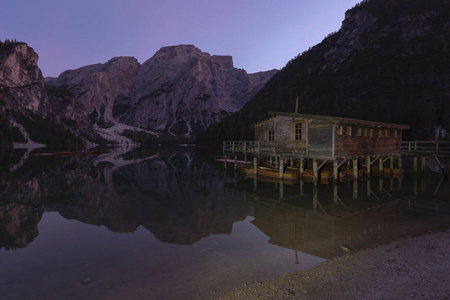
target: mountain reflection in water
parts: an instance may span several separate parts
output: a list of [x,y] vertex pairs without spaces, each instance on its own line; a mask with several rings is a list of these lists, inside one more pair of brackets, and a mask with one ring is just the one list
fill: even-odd
[[[417,234],[447,226],[450,212],[448,200],[449,184],[437,177],[374,178],[370,180],[315,186],[311,183],[299,182],[290,185],[277,182],[265,182],[252,178],[244,178],[230,168],[225,172],[221,164],[208,159],[206,155],[196,150],[180,148],[172,149],[140,149],[126,153],[114,152],[97,156],[73,157],[29,156],[27,152],[13,152],[0,159],[0,287],[6,299],[28,298],[31,294],[36,299],[113,297],[206,298],[216,296],[237,287],[284,273],[305,268],[342,253],[342,246],[355,250],[385,242],[400,237]],[[129,294],[119,294],[124,288]]]
[[[248,205],[240,201],[225,198],[223,194],[223,176],[220,168],[215,168],[208,164],[194,152],[165,155],[159,153],[140,159],[127,161],[113,153],[97,157],[76,157],[57,159],[53,157],[31,157],[34,165],[39,164],[43,171],[31,170],[25,174],[20,172],[18,177],[6,180],[5,188],[0,194],[0,199],[7,204],[1,207],[3,218],[9,221],[9,226],[2,227],[2,236],[8,237],[1,240],[3,247],[10,248],[27,246],[23,236],[28,236],[28,243],[37,235],[36,226],[40,219],[44,209],[48,212],[55,211],[67,219],[74,219],[88,224],[105,226],[114,232],[125,233],[135,232],[140,225],[153,233],[160,241],[182,245],[190,245],[211,234],[231,234],[233,222],[244,220],[250,213]],[[14,227],[14,231],[6,232]],[[28,169],[26,163],[23,168]]]

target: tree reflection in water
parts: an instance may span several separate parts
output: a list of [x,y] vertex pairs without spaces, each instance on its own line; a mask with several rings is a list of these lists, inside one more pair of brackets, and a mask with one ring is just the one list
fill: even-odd
[[[0,248],[11,249],[26,247],[22,253],[0,250],[0,259],[4,268],[0,276],[0,287],[6,298],[25,298],[29,296],[46,299],[49,295],[87,297],[115,297],[120,286],[126,286],[129,291],[151,290],[154,297],[173,298],[200,295],[207,298],[213,295],[207,286],[218,293],[282,273],[311,266],[324,260],[310,255],[327,258],[342,254],[341,246],[355,250],[404,236],[432,230],[448,223],[448,203],[449,184],[433,176],[396,178],[374,177],[368,181],[353,181],[336,184],[315,184],[308,182],[267,182],[257,178],[245,178],[229,167],[226,172],[221,164],[208,159],[206,155],[194,149],[180,148],[170,149],[144,148],[125,153],[114,152],[97,156],[70,157],[30,156],[25,152],[2,156],[0,163]],[[79,285],[88,285],[90,289],[79,289]],[[41,243],[38,228],[43,229]],[[59,215],[68,220],[62,222]]]

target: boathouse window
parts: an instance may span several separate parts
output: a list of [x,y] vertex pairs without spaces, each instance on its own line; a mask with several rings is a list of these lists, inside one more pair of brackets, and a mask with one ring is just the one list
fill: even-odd
[[372,137],[374,136],[374,131],[372,127],[369,131],[369,136]]
[[396,129],[394,132],[394,137],[397,138],[398,136],[398,132]]
[[357,129],[357,135],[358,137],[362,136],[362,129],[363,128],[359,127]]
[[385,135],[383,136],[388,137],[388,130],[386,128],[385,133]]
[[274,130],[269,130],[268,133],[268,141],[274,141],[275,139],[275,134]]
[[364,136],[367,137],[368,133],[368,128],[364,128]]
[[302,123],[300,122],[298,123],[296,123],[295,126],[294,136],[295,140],[300,141],[298,140],[302,140]]
[[339,126],[338,131],[338,135],[342,136],[343,134],[343,130],[344,132],[343,127],[344,126]]
[[382,131],[380,128],[378,131],[378,137],[382,137]]
[[352,128],[353,127],[349,126],[347,128],[347,134],[348,136],[352,136]]

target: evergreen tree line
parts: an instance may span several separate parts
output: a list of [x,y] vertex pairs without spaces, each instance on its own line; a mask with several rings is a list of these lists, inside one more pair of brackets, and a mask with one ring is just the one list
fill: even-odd
[[[329,35],[320,43],[288,62],[266,85],[260,92],[237,113],[224,119],[221,123],[214,124],[197,138],[197,143],[208,143],[219,144],[225,140],[253,140],[254,136],[252,124],[267,118],[269,111],[294,112],[296,96],[300,97],[299,113],[353,118],[410,125],[411,129],[406,131],[405,139],[428,139],[435,125],[442,125],[450,130],[450,96],[448,84],[450,77],[450,54],[448,50],[450,39],[450,1],[434,0],[427,1],[417,0],[401,0],[395,1],[381,0],[363,1],[363,2],[350,10],[365,9],[377,17],[376,23],[362,37],[365,47],[335,66],[331,65],[324,55],[333,48],[341,35],[340,31]],[[413,35],[406,40],[399,26],[399,18],[408,16],[426,16],[428,21],[426,33]],[[380,32],[386,28],[395,28],[390,32]]]
[[[20,113],[12,113],[12,115],[17,122],[21,124],[29,135],[31,140],[40,143],[48,145],[63,145],[77,149],[81,149],[84,143],[82,139],[74,134],[69,130],[59,125],[55,124],[54,120],[44,119],[42,117],[32,114],[27,116]],[[27,141],[17,126],[11,126],[2,102],[0,98],[0,145],[3,147],[10,147],[12,143],[23,143]]]
[[22,125],[30,136],[30,139],[36,142],[41,143],[47,145],[64,145],[71,148],[76,149],[81,149],[84,143],[82,139],[74,134],[69,130],[61,126],[62,125],[55,124],[54,120],[49,119],[45,119],[37,115],[31,114],[27,116],[19,113],[15,113],[14,116],[17,121]]

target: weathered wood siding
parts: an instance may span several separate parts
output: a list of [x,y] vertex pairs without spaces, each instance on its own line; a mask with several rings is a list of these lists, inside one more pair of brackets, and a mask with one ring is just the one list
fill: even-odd
[[[351,119],[314,116],[295,114],[280,114],[259,123],[255,125],[255,141],[265,141],[260,143],[262,152],[277,155],[304,155],[312,157],[341,157],[354,156],[383,155],[397,153],[401,151],[402,133],[402,128],[408,128],[403,125],[389,124],[384,124],[362,120],[355,120]],[[302,140],[295,141],[295,123],[302,122]],[[274,137],[272,141],[268,141],[269,131],[273,131],[270,136]]]
[[311,120],[308,126],[308,133],[309,155],[314,156],[331,157],[333,152],[333,124],[329,122],[326,122],[318,120]]
[[295,141],[292,132],[291,134],[293,123],[305,121],[301,119],[283,116],[276,116],[276,128],[278,132],[278,140],[276,144],[276,152],[284,154],[289,154],[306,155],[306,141],[304,140]]
[[267,140],[267,132],[270,130],[275,130],[275,118],[271,118],[258,124],[254,126],[255,132],[255,141],[263,141]]
[[[306,121],[299,118],[295,118],[283,116],[277,116],[267,120],[255,125],[255,141],[267,141],[267,132],[274,129],[274,142],[268,143],[266,144],[274,147],[274,151],[279,154],[290,154],[305,155],[306,153]],[[303,122],[302,131],[302,136],[304,139],[299,141],[295,141],[291,133],[292,128],[292,124],[296,122]],[[265,152],[269,151],[269,149],[265,149]]]
[[[395,153],[401,150],[401,141],[402,131],[398,129],[384,128],[381,129],[377,127],[363,126],[351,125],[348,124],[342,125],[344,129],[342,135],[339,134],[339,126],[337,126],[336,133],[336,156],[355,156],[378,155],[390,154]],[[352,136],[347,135],[346,127],[352,126]],[[361,136],[358,135],[358,128],[361,128]],[[395,136],[395,131],[397,131],[397,136]],[[371,135],[371,129],[373,133]],[[386,129],[387,131],[387,137],[386,134]]]

